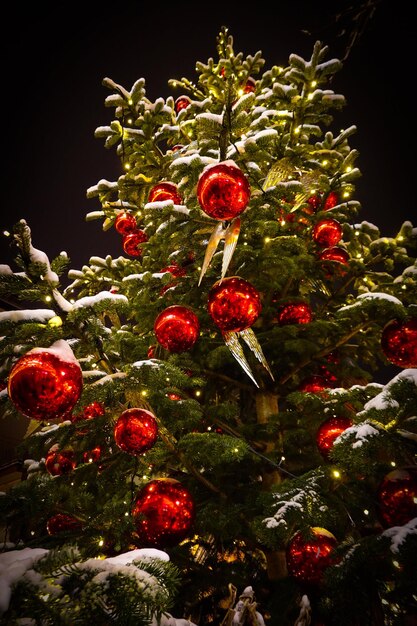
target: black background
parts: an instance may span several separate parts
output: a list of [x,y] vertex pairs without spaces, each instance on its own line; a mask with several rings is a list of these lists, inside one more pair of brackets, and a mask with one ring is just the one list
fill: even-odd
[[[41,3],[27,7],[17,4],[10,8],[9,18],[3,20],[2,59],[1,135],[3,156],[0,229],[10,229],[18,219],[25,218],[31,226],[34,246],[46,252],[51,259],[62,250],[66,251],[74,268],[79,268],[93,255],[122,255],[121,238],[114,230],[103,232],[100,220],[86,223],[85,214],[100,208],[98,200],[86,200],[86,190],[103,178],[114,181],[122,172],[114,149],[108,151],[101,140],[94,138],[95,128],[111,122],[114,110],[103,105],[109,92],[101,83],[107,76],[129,89],[138,78],[145,77],[149,99],[182,95],[168,87],[168,79],[186,77],[196,80],[195,63],[216,56],[216,38],[222,25],[226,25],[234,39],[235,51],[250,55],[261,49],[265,62],[265,70],[274,65],[285,65],[291,52],[309,58],[315,41],[320,39],[329,46],[329,57],[345,58],[343,68],[332,82],[331,89],[346,96],[347,105],[340,116],[340,128],[355,125],[358,130],[349,143],[360,155],[356,163],[363,175],[356,185],[356,197],[362,205],[359,221],[366,220],[380,227],[382,235],[394,236],[405,219],[416,222],[415,91],[417,58],[414,49],[414,21],[409,13],[409,4],[390,0],[320,1],[284,0],[275,4],[256,2],[248,6],[235,2],[198,4],[194,2],[150,3],[128,2],[111,5],[90,3]],[[1,237],[0,263],[14,264],[7,240]],[[365,23],[361,18],[373,7],[373,14]]]

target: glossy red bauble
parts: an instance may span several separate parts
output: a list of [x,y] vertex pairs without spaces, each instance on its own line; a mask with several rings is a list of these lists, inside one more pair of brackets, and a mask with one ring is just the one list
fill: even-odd
[[208,296],[208,311],[215,324],[223,331],[231,331],[238,332],[250,327],[255,322],[259,315],[262,307],[259,293],[251,283],[237,276],[225,278],[215,283],[211,289]]
[[177,187],[174,183],[166,181],[157,184],[150,190],[148,198],[148,202],[160,202],[170,200],[177,205],[181,205],[183,201],[178,191]]
[[333,246],[324,249],[320,254],[318,258],[323,261],[332,261],[337,262],[343,264],[347,264],[349,261],[349,255],[347,251],[343,248],[339,246]]
[[188,535],[195,518],[195,503],[190,493],[178,480],[166,478],[152,480],[141,489],[137,495],[132,509],[132,513],[141,547],[162,547],[176,545]]
[[175,101],[175,105],[174,103],[176,113],[178,113],[189,106],[191,102],[191,100],[188,96],[184,95],[183,96],[179,96]]
[[170,265],[163,268],[159,270],[160,273],[164,273],[168,272],[172,274],[175,277],[181,277],[186,275],[186,270],[182,267],[174,263]]
[[319,246],[328,247],[336,246],[342,238],[342,225],[336,219],[322,219],[315,224],[312,234],[313,239]]
[[71,472],[76,466],[76,462],[73,449],[59,449],[58,445],[54,445],[48,452],[45,459],[45,465],[48,472],[53,476],[60,476]]
[[323,422],[318,429],[316,435],[316,443],[319,451],[323,457],[327,459],[333,447],[334,442],[336,438],[353,425],[353,421],[347,417],[330,417]]
[[137,229],[137,223],[135,218],[132,214],[125,211],[120,212],[116,218],[114,223],[116,231],[122,235],[126,235],[133,232]]
[[337,541],[334,535],[325,529],[318,527],[313,527],[311,530],[311,537],[305,536],[299,531],[293,536],[286,549],[286,558],[288,571],[291,576],[302,582],[315,585],[320,583],[322,579],[324,571],[328,566],[335,563],[333,552],[337,545]]
[[143,251],[140,245],[149,240],[147,235],[142,229],[138,229],[128,234],[123,236],[123,251],[130,256],[137,257],[141,256]]
[[417,466],[413,466],[394,470],[385,475],[379,486],[377,494],[379,509],[383,524],[387,527],[398,526],[402,526],[417,516]]
[[153,447],[158,437],[158,425],[154,415],[149,410],[138,408],[131,408],[124,411],[119,417],[114,428],[114,439],[119,448],[128,453],[134,455],[142,454]]
[[223,162],[218,164],[208,166],[204,169],[199,178],[197,188],[197,197],[202,210],[209,216],[218,220],[230,220],[236,217],[244,211],[250,199],[250,186],[248,181],[241,169],[232,162]]
[[336,191],[331,191],[327,196],[324,203],[323,210],[326,211],[331,209],[335,207],[339,202],[339,195]]
[[187,274],[186,269],[174,263],[172,265],[165,267],[160,270],[160,273],[169,273],[175,278],[171,281],[162,287],[160,291],[160,295],[164,295],[164,293],[177,284],[177,280],[174,280],[177,278],[183,277]]
[[190,308],[180,305],[172,305],[161,312],[157,317],[154,324],[154,330],[158,343],[164,348],[172,353],[180,353],[191,349],[199,337],[200,327],[199,321],[196,315]]
[[306,324],[312,321],[313,315],[310,306],[307,302],[303,302],[298,302],[287,303],[278,308],[277,321],[280,325],[293,324]]
[[300,384],[298,388],[298,391],[306,392],[311,393],[315,393],[319,394],[332,387],[331,381],[323,376],[317,375],[313,375],[304,379]]
[[74,532],[82,530],[82,524],[79,520],[72,516],[67,514],[59,513],[49,518],[46,525],[47,533],[52,536],[65,532],[73,531]]
[[387,359],[393,364],[402,368],[417,368],[417,317],[411,317],[403,321],[397,320],[391,320],[384,328],[381,335],[381,347]]
[[255,91],[256,87],[256,82],[252,77],[248,77],[248,78],[243,88],[244,93],[250,93]]
[[69,415],[81,395],[83,384],[82,371],[78,363],[74,360],[66,361],[53,350],[35,350],[29,352],[17,361],[10,372],[8,380],[8,395],[15,407],[26,416],[39,421],[59,418],[64,419]]

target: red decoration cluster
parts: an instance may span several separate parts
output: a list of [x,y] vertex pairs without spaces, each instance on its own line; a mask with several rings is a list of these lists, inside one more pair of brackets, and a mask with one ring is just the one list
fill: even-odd
[[392,320],[384,327],[381,337],[381,347],[387,359],[393,364],[402,368],[417,368],[417,317],[411,317],[403,321],[397,320]]
[[249,201],[251,192],[249,182],[239,167],[230,162],[224,162],[214,165],[209,165],[204,169],[199,178],[197,186],[197,198],[203,212],[209,216],[217,220],[230,220],[236,217],[244,211]]
[[154,415],[149,410],[138,408],[131,408],[124,411],[119,417],[114,428],[114,439],[119,448],[128,453],[134,455],[142,454],[153,447],[158,437],[158,425]]
[[168,181],[164,181],[159,183],[152,188],[149,193],[148,198],[148,202],[160,202],[170,200],[177,205],[181,205],[183,202],[181,195],[179,194],[177,186],[173,183]]
[[293,324],[306,324],[312,321],[313,315],[310,306],[307,302],[299,301],[301,302],[290,302],[282,305],[278,310],[277,321],[280,325]]
[[286,558],[288,571],[291,576],[302,582],[316,585],[320,583],[322,579],[324,571],[327,567],[335,562],[333,551],[337,545],[337,541],[333,534],[323,528],[317,527],[311,528],[311,537],[304,536],[301,531],[297,532],[292,538],[289,543],[286,550]]
[[176,545],[186,537],[192,526],[195,516],[195,505],[191,494],[178,480],[166,478],[152,480],[141,489],[137,495],[132,509],[132,513],[141,547],[162,547]]
[[345,430],[353,425],[353,421],[347,417],[342,417],[330,417],[323,422],[318,429],[316,435],[316,443],[319,450],[323,457],[328,458],[333,446],[335,439],[345,431]]
[[173,305],[160,312],[154,323],[154,330],[158,343],[164,348],[172,353],[180,353],[189,350],[193,347],[199,336],[200,326],[198,318],[190,308],[179,305]]
[[148,237],[144,230],[140,229],[137,224],[136,217],[127,211],[121,211],[117,216],[114,223],[117,232],[122,235],[122,245],[124,252],[130,256],[136,257],[140,257],[143,251],[139,246],[144,242],[148,241]]
[[46,350],[29,352],[17,361],[10,372],[8,380],[8,396],[17,409],[26,416],[39,421],[59,418],[66,419],[80,397],[83,387],[82,370],[77,362],[63,360],[56,353]]
[[380,513],[384,526],[388,527],[404,525],[417,516],[417,466],[413,466],[394,470],[385,475],[378,488],[377,496]]
[[71,472],[76,466],[76,462],[73,449],[66,449],[60,450],[58,445],[53,445],[47,453],[45,460],[45,465],[48,472],[53,476],[60,476]]

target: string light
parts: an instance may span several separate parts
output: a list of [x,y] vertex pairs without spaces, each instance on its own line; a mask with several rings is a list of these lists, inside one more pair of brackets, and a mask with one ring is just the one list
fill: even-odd
[[336,478],[340,478],[341,476],[341,474],[339,470],[334,469],[332,473],[335,479]]
[[101,539],[98,541],[98,544],[101,548],[104,544],[104,541],[105,540]]

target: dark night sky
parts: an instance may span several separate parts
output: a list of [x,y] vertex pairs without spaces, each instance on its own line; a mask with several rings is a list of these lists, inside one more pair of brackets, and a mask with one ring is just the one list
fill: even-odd
[[[100,221],[85,223],[85,214],[100,208],[98,201],[86,199],[86,190],[103,178],[115,181],[122,171],[115,150],[105,150],[102,140],[94,139],[95,128],[111,122],[113,110],[105,108],[104,99],[110,92],[100,84],[106,76],[128,88],[140,77],[145,77],[149,99],[181,95],[168,87],[168,79],[186,77],[196,80],[195,63],[216,56],[216,38],[222,25],[226,25],[234,38],[235,50],[249,55],[261,50],[266,61],[265,68],[286,64],[291,52],[309,58],[314,43],[318,38],[330,46],[330,57],[342,58],[354,23],[351,18],[365,0],[316,1],[282,0],[272,9],[262,3],[254,3],[250,11],[239,2],[207,3],[197,10],[197,3],[175,1],[169,5],[128,1],[117,5],[98,4],[94,11],[94,2],[56,4],[38,3],[27,9],[15,5],[7,22],[3,21],[3,47],[1,140],[4,158],[0,230],[9,229],[22,216],[31,225],[34,246],[45,251],[51,259],[62,250],[66,251],[74,268],[80,267],[93,255],[123,255],[120,236],[112,230],[103,234]],[[349,142],[360,154],[357,164],[363,174],[356,187],[362,210],[358,220],[367,220],[379,226],[383,235],[393,236],[406,218],[417,224],[416,200],[414,195],[416,168],[414,127],[416,118],[413,92],[415,81],[414,20],[408,15],[409,5],[402,1],[375,0],[375,12],[330,87],[347,98],[344,114],[334,114],[341,127],[356,125],[358,130]],[[12,257],[2,237],[0,263],[11,263]],[[350,6],[354,10],[336,21],[336,15]]]

